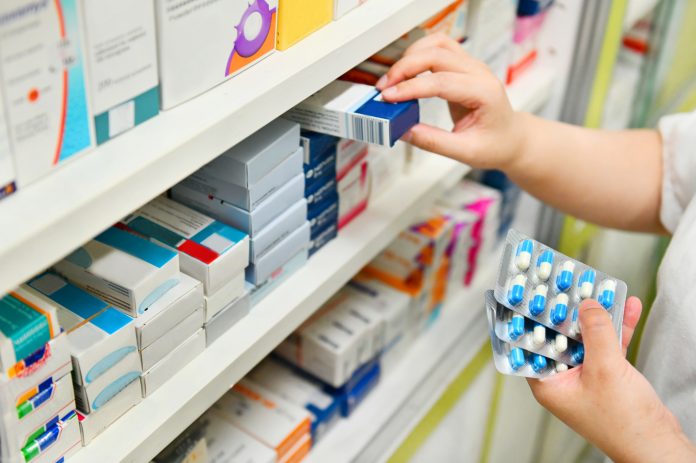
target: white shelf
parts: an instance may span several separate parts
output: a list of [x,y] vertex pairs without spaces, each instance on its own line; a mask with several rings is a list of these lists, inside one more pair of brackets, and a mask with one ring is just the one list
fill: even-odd
[[484,313],[484,290],[494,285],[499,258],[498,251],[488,257],[471,286],[460,291],[446,303],[440,317],[429,330],[420,337],[392,370],[385,373],[378,385],[357,409],[350,418],[339,421],[311,451],[308,462],[320,462],[345,463],[357,461],[377,462],[386,460],[421,420],[451,382],[473,357],[488,337]]
[[539,112],[549,100],[551,97],[556,76],[556,71],[549,66],[543,65],[536,65],[520,76],[513,84],[508,87],[508,97],[514,109],[527,112],[534,113]]
[[624,32],[629,30],[641,19],[656,8],[660,0],[629,0],[624,19],[623,28]]
[[398,183],[378,197],[363,214],[341,232],[340,236],[315,255],[311,261],[272,292],[246,317],[143,402],[128,412],[74,457],[70,462],[123,461],[144,461],[154,456],[239,380],[379,252],[448,186],[453,185],[468,169],[462,165],[442,157],[433,156],[423,160],[410,174],[402,176]]
[[202,95],[153,119],[64,166],[38,182],[0,202],[0,295],[47,267],[133,210],[139,207],[298,103],[450,3],[452,0],[370,0],[366,4],[312,35],[287,51],[275,53],[240,75]]

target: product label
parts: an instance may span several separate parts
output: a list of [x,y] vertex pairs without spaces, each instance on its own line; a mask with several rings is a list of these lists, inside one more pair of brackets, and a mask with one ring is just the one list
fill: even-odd
[[51,339],[51,327],[45,314],[37,307],[16,293],[10,293],[0,299],[0,333],[11,340],[14,349],[15,359],[10,365],[3,365],[4,368],[10,367],[39,349]]

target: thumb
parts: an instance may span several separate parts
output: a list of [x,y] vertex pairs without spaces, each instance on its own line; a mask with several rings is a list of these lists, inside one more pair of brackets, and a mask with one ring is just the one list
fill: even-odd
[[463,137],[459,134],[444,130],[440,128],[421,123],[413,127],[402,139],[410,144],[426,151],[446,156],[465,163],[469,160],[465,148],[466,144],[462,140]]
[[610,317],[606,310],[596,300],[584,300],[579,309],[579,320],[585,352],[585,356],[583,364],[583,372],[588,373],[612,366],[615,361],[622,358],[621,346],[620,345]]

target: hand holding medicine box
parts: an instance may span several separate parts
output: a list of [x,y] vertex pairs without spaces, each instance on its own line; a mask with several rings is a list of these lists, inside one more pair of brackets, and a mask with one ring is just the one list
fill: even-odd
[[419,122],[419,106],[417,100],[399,103],[388,103],[382,100],[380,94],[374,87],[342,81],[335,81],[286,113],[284,117],[299,123],[304,129],[344,138],[386,146],[391,146],[412,127]]
[[141,315],[162,295],[178,284],[179,266],[179,257],[177,253],[126,231],[111,227],[54,265],[55,270],[75,284],[119,308],[134,317]]
[[243,272],[249,261],[249,238],[247,234],[217,221],[174,201],[160,196],[120,221],[123,227],[140,235],[149,240],[167,247],[178,252],[181,271],[202,282],[207,295],[213,294],[223,287],[230,279]]

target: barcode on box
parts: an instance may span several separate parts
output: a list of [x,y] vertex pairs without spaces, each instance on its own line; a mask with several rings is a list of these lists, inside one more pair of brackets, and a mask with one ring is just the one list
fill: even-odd
[[384,145],[385,134],[388,129],[388,121],[379,120],[374,118],[353,115],[351,119],[351,133],[349,134],[349,138],[360,141],[366,142],[372,144]]

